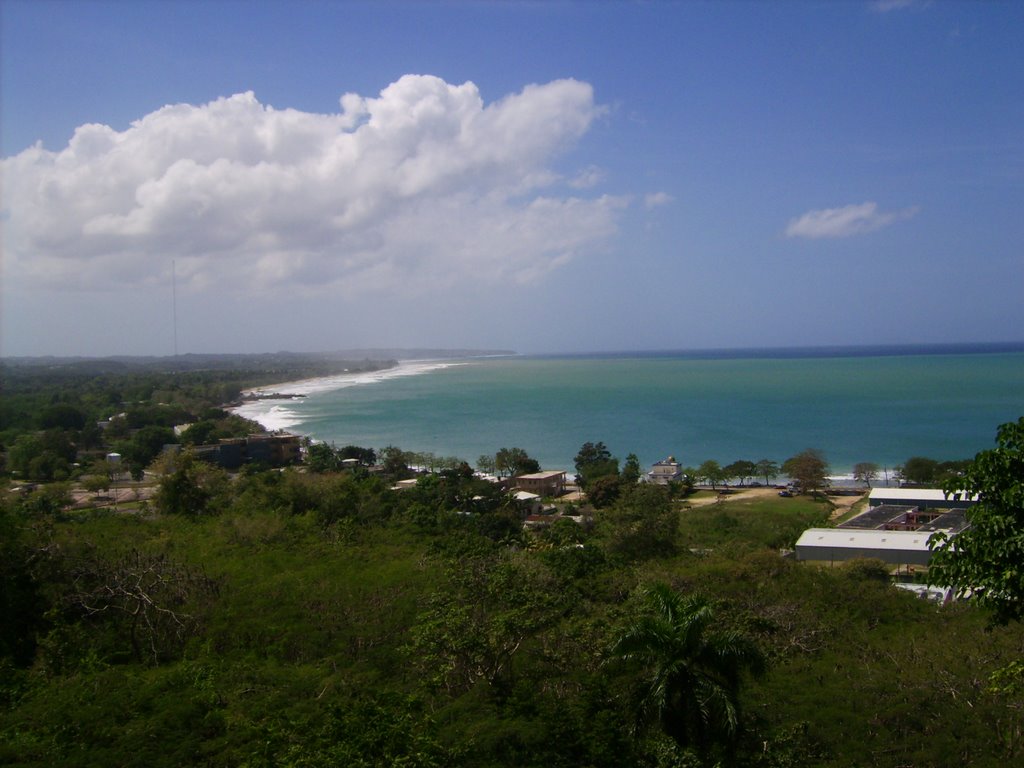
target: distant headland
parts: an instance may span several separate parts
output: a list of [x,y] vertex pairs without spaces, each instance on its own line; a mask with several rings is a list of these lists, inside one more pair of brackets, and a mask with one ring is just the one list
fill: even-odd
[[437,359],[458,359],[516,355],[514,351],[485,349],[405,348],[356,348],[321,352],[298,352],[282,351],[266,353],[193,353],[163,356],[32,356],[0,357],[0,366],[12,368],[48,368],[55,371],[65,370],[70,373],[109,373],[133,370],[145,370],[156,372],[269,370],[279,369],[293,372],[298,369],[309,369],[312,375],[324,375],[352,369],[370,370],[393,366],[399,361]]

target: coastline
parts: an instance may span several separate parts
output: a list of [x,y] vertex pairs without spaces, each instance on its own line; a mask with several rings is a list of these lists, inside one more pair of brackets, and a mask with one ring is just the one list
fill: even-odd
[[398,362],[395,366],[378,370],[336,374],[271,384],[243,391],[243,403],[226,409],[230,412],[258,423],[269,431],[292,430],[303,421],[303,416],[288,407],[289,403],[306,400],[309,396],[374,383],[395,378],[418,375],[459,365],[465,365],[462,361],[412,360]]
[[[833,486],[848,488],[855,463],[872,460],[883,469],[876,483],[885,485],[884,472],[918,454],[941,460],[967,459],[990,444],[992,429],[1019,414],[1024,373],[1024,353],[994,355],[742,360],[692,360],[684,357],[516,358],[512,360],[419,359],[374,372],[328,376],[259,387],[255,393],[299,396],[246,402],[234,411],[271,429],[285,429],[325,441],[369,446],[397,445],[407,450],[472,459],[504,445],[520,445],[546,469],[571,468],[573,457],[583,441],[601,439],[619,459],[634,451],[644,468],[672,453],[690,467],[712,458],[724,465],[734,460],[767,457],[779,462],[809,446],[822,450],[830,465]],[[460,365],[444,376],[386,383],[379,398],[375,391],[327,392]]]

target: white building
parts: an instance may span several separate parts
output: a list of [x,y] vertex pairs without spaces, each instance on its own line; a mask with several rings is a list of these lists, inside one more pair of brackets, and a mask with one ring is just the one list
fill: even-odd
[[869,506],[890,505],[915,506],[921,508],[935,508],[942,509],[965,508],[970,506],[977,501],[977,495],[969,497],[962,493],[955,493],[948,497],[942,489],[928,488],[872,488],[869,497]]
[[682,480],[682,469],[680,464],[675,460],[674,456],[669,456],[665,460],[654,463],[647,477],[650,482],[661,485],[667,485],[672,482],[676,482]]
[[803,561],[825,561],[833,563],[860,558],[876,558],[893,565],[909,565],[928,566],[931,556],[927,541],[934,533],[929,531],[892,531],[869,529],[811,528],[801,535],[796,544],[796,559]]

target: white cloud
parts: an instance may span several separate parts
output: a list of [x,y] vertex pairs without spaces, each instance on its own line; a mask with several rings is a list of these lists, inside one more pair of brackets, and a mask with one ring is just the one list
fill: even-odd
[[644,201],[646,208],[651,209],[669,204],[674,200],[673,196],[664,192],[655,192],[646,195]]
[[891,212],[880,212],[876,202],[867,202],[860,204],[854,204],[839,208],[812,210],[790,221],[785,231],[787,237],[800,237],[812,239],[827,238],[840,238],[872,232],[900,220],[909,218],[917,213],[918,207],[913,207]]
[[927,4],[920,1],[922,0],[875,0],[869,4],[873,11],[884,13],[901,10],[917,5]]
[[588,189],[593,187],[604,181],[605,176],[605,172],[596,166],[589,166],[581,171],[573,178],[568,181],[569,185],[576,189]]
[[[263,105],[251,91],[201,105],[177,104],[149,113],[121,132],[96,124],[79,126],[67,147],[55,152],[36,146],[3,161],[6,275],[31,284],[80,288],[166,283],[174,259],[180,286],[253,289],[334,288],[351,294],[414,285],[421,291],[460,281],[529,281],[561,265],[614,232],[621,199],[559,195],[562,177],[551,169],[552,160],[584,134],[601,111],[588,84],[569,79],[533,86],[485,106],[475,84],[450,85],[437,77],[406,75],[373,98],[344,94],[338,113],[315,114]],[[591,186],[601,179],[594,168],[585,168],[570,186]]]

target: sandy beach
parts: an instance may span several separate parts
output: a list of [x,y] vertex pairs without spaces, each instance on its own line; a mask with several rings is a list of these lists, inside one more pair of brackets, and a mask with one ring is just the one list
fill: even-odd
[[243,397],[254,398],[230,409],[233,413],[261,424],[267,431],[284,430],[296,431],[295,427],[301,422],[301,416],[289,405],[311,395],[379,382],[390,379],[418,375],[450,367],[465,364],[451,361],[403,361],[393,367],[379,370],[347,373],[279,383],[243,391]]

